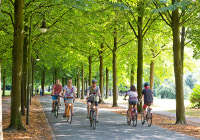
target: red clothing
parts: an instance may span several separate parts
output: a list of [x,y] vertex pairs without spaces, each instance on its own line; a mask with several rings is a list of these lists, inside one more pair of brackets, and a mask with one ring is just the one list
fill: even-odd
[[54,84],[52,88],[53,90],[54,88],[54,95],[58,95],[62,90],[62,86],[60,84],[58,85]]

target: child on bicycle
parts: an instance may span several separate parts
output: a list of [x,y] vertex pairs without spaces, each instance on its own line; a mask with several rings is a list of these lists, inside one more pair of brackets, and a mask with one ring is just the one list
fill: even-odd
[[[153,105],[153,101],[154,95],[153,97],[153,92],[150,88],[149,90],[149,85],[147,82],[144,84],[144,88],[146,88],[142,90],[143,100],[144,100],[143,111],[143,116],[145,116],[146,116],[146,108],[149,107],[149,109],[152,103]],[[145,121],[145,117],[144,117],[143,124]]]
[[129,121],[127,122],[128,124],[131,118],[131,109],[133,108],[133,104],[135,107],[138,102],[138,97],[137,99],[138,96],[137,91],[134,85],[132,85],[130,89],[125,96],[124,99],[126,99],[126,96],[129,96],[129,100],[128,115],[128,119]]

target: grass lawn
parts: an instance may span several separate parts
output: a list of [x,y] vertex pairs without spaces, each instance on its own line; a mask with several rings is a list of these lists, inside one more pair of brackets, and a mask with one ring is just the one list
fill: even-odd
[[[200,109],[185,109],[185,115],[187,115],[195,117],[200,117]],[[176,113],[176,111],[174,110],[170,110],[167,112]]]

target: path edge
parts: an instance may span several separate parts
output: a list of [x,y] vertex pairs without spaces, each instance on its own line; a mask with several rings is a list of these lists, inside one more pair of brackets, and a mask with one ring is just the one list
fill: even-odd
[[42,107],[43,114],[45,115],[45,119],[49,128],[51,128],[50,131],[52,138],[52,140],[56,140],[56,138],[52,128],[49,123],[48,118],[47,118],[45,113],[44,110],[43,106],[40,101],[39,99],[39,101]]

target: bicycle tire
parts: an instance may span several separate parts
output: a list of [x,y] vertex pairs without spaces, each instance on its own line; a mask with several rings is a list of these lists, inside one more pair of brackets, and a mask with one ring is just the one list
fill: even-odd
[[70,125],[72,122],[72,107],[70,107]]
[[54,117],[58,118],[56,117],[58,117],[58,108],[57,104],[59,103],[55,102],[55,108]]
[[149,113],[148,116],[148,126],[150,127],[152,123],[152,113]]
[[141,121],[142,125],[144,125],[143,120],[144,119],[143,112],[141,114]]
[[93,111],[93,129],[97,128],[96,127],[96,111]]
[[135,112],[135,115],[133,117],[133,126],[136,127],[137,125],[137,114]]
[[92,110],[90,110],[90,118],[89,116],[90,123],[90,127],[92,127]]

